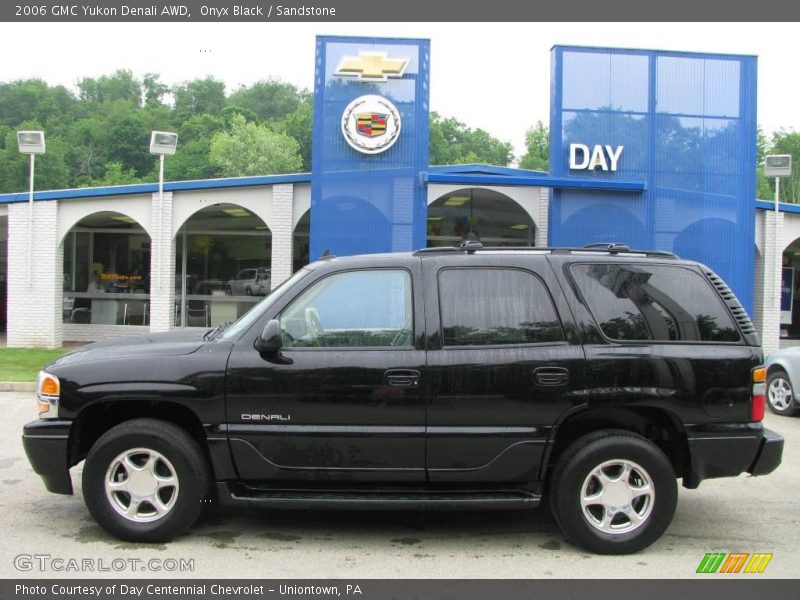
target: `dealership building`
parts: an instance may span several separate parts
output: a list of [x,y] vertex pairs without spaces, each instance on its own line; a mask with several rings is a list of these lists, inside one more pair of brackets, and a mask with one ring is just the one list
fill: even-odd
[[475,239],[492,246],[577,246],[607,242],[669,252],[706,264],[726,280],[752,316],[767,351],[800,336],[800,313],[793,319],[795,255],[800,259],[800,206],[781,206],[776,218],[772,203],[755,200],[756,150],[756,57],[749,56],[562,46],[551,49],[550,173],[483,165],[429,166],[428,149],[430,44],[427,40],[320,36],[316,41],[312,173],[173,182],[150,184],[35,192],[32,205],[26,193],[0,195],[0,282],[8,347],[59,347],[66,341],[86,341],[181,327],[208,327],[237,318],[291,273],[327,251],[334,255],[411,250]]

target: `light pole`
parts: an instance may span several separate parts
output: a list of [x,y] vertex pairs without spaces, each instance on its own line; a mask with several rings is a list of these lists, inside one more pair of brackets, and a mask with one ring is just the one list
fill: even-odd
[[32,241],[33,231],[33,200],[34,188],[35,154],[45,154],[45,139],[43,131],[18,131],[17,135],[19,152],[23,154],[28,154],[30,158],[29,177],[29,205],[28,228],[28,255],[27,286],[31,287],[33,264],[33,245]]
[[[175,154],[178,138],[178,133],[157,131],[153,131],[151,135],[150,146],[150,153],[159,156],[159,193],[158,210],[159,214],[158,227],[158,238],[156,242],[159,249],[158,254],[159,261],[164,260],[161,253],[163,232],[163,192],[164,164],[165,156]],[[158,278],[160,291],[164,289],[164,282],[160,269]]]
[[773,290],[773,308],[780,310],[781,284],[782,250],[779,238],[779,211],[780,177],[791,177],[792,169],[792,155],[766,155],[764,161],[764,172],[766,177],[775,177],[775,187],[774,210],[775,219],[774,230],[774,276],[775,278]]

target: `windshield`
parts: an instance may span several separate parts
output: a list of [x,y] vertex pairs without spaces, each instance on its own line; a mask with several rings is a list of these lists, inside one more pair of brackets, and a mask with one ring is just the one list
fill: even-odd
[[281,284],[240,318],[224,330],[218,337],[220,339],[231,340],[239,336],[252,326],[252,324],[262,316],[264,312],[286,293],[286,291],[292,287],[294,283],[306,276],[311,271],[305,267],[296,272],[287,280]]

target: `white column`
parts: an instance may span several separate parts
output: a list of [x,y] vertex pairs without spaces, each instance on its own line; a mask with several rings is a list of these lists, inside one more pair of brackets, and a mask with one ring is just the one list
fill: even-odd
[[779,348],[780,314],[780,294],[775,295],[776,283],[781,281],[781,265],[775,263],[774,258],[775,247],[777,242],[779,251],[783,251],[783,225],[784,215],[780,213],[777,229],[779,239],[776,240],[775,215],[773,211],[763,211],[764,218],[761,222],[763,229],[762,233],[764,241],[760,260],[761,264],[757,266],[755,291],[754,314],[761,338],[763,350],[767,354]]
[[270,225],[272,237],[271,284],[273,289],[292,275],[293,253],[293,210],[294,188],[293,184],[278,184],[273,186],[272,193],[272,221]]
[[542,187],[539,192],[538,218],[536,223],[535,246],[542,247],[548,246],[549,214],[550,188]]
[[63,336],[63,306],[63,249],[58,238],[58,201],[35,201],[33,209],[32,261],[28,256],[29,208],[27,204],[17,203],[9,205],[8,222],[8,310],[7,347],[29,347],[58,348],[62,346]]
[[174,326],[175,318],[175,241],[172,230],[173,202],[172,192],[165,192],[161,203],[158,192],[152,195],[151,246],[150,309],[150,332],[158,332],[167,331]]

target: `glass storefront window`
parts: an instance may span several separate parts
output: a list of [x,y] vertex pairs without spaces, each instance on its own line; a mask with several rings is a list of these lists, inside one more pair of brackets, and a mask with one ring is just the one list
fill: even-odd
[[131,218],[114,212],[99,212],[83,219],[70,230],[64,240],[63,285],[63,321],[67,323],[113,325],[149,325],[150,238],[143,228]]
[[248,210],[235,205],[219,204],[202,209],[190,217],[176,236],[175,326],[210,327],[238,319],[271,290],[271,234],[262,220]]
[[429,205],[427,223],[427,247],[453,246],[464,240],[474,240],[482,242],[486,246],[533,246],[535,238],[535,226],[532,220],[521,206],[509,197],[492,190],[477,188],[469,188],[448,193]]

